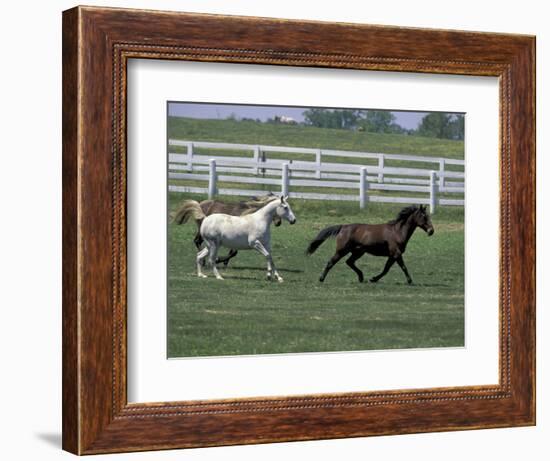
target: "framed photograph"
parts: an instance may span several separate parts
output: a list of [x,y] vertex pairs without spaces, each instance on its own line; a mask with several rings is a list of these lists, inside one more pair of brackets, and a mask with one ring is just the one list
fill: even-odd
[[78,454],[87,454],[534,425],[535,414],[535,38],[527,36],[86,7],[79,7],[63,12],[63,449]]

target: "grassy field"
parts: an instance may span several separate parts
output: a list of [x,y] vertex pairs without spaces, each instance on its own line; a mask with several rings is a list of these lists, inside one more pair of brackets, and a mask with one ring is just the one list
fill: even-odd
[[[324,284],[317,282],[320,272],[334,251],[334,241],[329,240],[311,257],[305,257],[306,246],[321,228],[332,224],[359,222],[385,222],[393,218],[400,209],[400,205],[371,203],[361,212],[356,202],[303,201],[292,199],[291,205],[299,221],[294,227],[286,223],[272,231],[272,244],[275,263],[285,280],[282,284],[265,281],[266,268],[265,259],[255,251],[241,251],[226,270],[221,267],[225,281],[217,281],[208,270],[209,279],[198,279],[195,268],[194,225],[169,225],[168,345],[169,357],[179,357],[334,351],[462,346],[464,342],[464,219],[462,208],[439,207],[433,221],[436,231],[431,238],[419,229],[409,243],[404,259],[415,283],[408,286],[400,268],[396,266],[380,282],[359,284],[355,275],[342,260],[329,274]],[[464,142],[417,137],[232,120],[205,120],[171,117],[167,120],[169,138],[204,141],[288,146],[410,154],[464,159]],[[382,270],[386,259],[366,255],[357,263],[368,279]],[[197,195],[170,193],[168,205],[172,208],[186,198],[205,199]],[[272,190],[272,186],[223,184],[217,186]],[[324,158],[324,161],[355,163],[365,160],[350,158]],[[424,168],[428,165],[393,161],[389,166],[409,166]],[[242,151],[224,151],[222,155],[243,155]],[[306,160],[314,159],[305,154],[292,158]]]
[[[393,154],[410,154],[460,159],[464,159],[464,141],[458,141],[397,134],[384,134],[335,129],[330,129],[299,125],[271,124],[248,121],[201,119],[196,119],[181,117],[168,117],[168,133],[170,138],[198,141],[220,142],[318,148],[355,151],[378,152]],[[359,161],[350,157],[349,161]],[[417,167],[422,168],[421,164],[416,163]]]
[[[370,204],[367,210],[360,211],[355,203],[292,200],[291,205],[299,221],[293,227],[286,223],[271,232],[274,261],[285,281],[281,284],[265,280],[266,269],[264,257],[253,251],[241,251],[226,269],[220,268],[225,281],[217,281],[207,269],[208,279],[198,279],[195,268],[194,224],[178,225],[168,224],[168,277],[168,352],[170,357],[178,357],[384,349],[464,346],[464,220],[462,208],[440,208],[433,218],[435,234],[430,238],[420,229],[413,235],[404,258],[415,284],[407,285],[403,274],[396,265],[378,284],[367,283],[359,284],[355,274],[341,261],[329,274],[324,284],[318,282],[319,275],[327,260],[334,253],[334,240],[328,240],[311,258],[304,255],[306,246],[319,230],[330,224],[360,222],[384,222],[394,217],[401,207],[383,204]],[[381,271],[385,259],[366,255],[357,263],[367,278]],[[169,203],[172,208],[185,198],[203,199],[197,195],[170,194]]]

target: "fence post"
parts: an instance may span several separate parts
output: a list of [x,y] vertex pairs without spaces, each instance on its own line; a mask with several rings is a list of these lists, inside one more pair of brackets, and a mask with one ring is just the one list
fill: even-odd
[[321,179],[321,157],[322,153],[320,148],[316,152],[316,164],[317,168],[316,175],[316,179]]
[[365,209],[368,198],[367,190],[368,186],[367,179],[367,167],[361,167],[360,169],[359,194],[360,208]]
[[[266,161],[266,155],[265,151],[264,151],[260,149],[259,154],[260,159],[262,163],[265,163]],[[266,170],[264,169],[266,168],[261,168],[261,172],[263,177],[265,177]]]
[[440,159],[439,162],[439,187],[440,189],[444,187],[445,187],[445,159]]
[[191,172],[193,171],[193,157],[194,153],[193,144],[192,142],[187,144],[187,157],[188,167],[188,171]]
[[214,159],[210,159],[209,162],[209,178],[208,193],[208,197],[209,199],[213,199],[215,197],[217,190],[216,184],[217,180],[216,167],[216,162]]
[[289,163],[283,163],[282,167],[281,188],[282,195],[286,197],[287,196],[289,195]]
[[378,167],[380,171],[379,170],[378,177],[378,181],[379,183],[383,183],[384,181],[384,174],[382,171],[384,167],[384,156],[383,154],[379,154],[378,159]]
[[256,165],[254,169],[256,176],[259,172],[258,164],[260,159],[260,157],[259,159],[260,153],[260,147],[258,146],[254,146],[253,151],[253,158],[255,162]]
[[434,213],[436,208],[437,198],[436,172],[431,170],[430,175],[430,213]]

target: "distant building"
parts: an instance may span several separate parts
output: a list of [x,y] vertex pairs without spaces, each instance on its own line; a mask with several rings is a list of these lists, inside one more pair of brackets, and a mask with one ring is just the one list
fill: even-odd
[[286,116],[282,115],[284,116],[275,116],[275,121],[277,121],[280,123],[293,125],[297,124],[297,122],[294,118]]

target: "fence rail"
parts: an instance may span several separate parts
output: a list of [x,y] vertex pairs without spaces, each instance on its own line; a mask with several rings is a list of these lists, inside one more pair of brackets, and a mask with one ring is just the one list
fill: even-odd
[[[186,153],[169,152],[169,190],[176,192],[208,193],[209,197],[216,195],[258,195],[266,191],[237,188],[218,188],[218,182],[240,185],[259,184],[274,186],[292,197],[309,199],[358,201],[362,209],[369,202],[402,203],[417,203],[429,205],[433,213],[437,205],[464,206],[464,171],[456,171],[456,166],[464,166],[464,160],[412,155],[375,153],[292,147],[202,142],[169,139],[169,146],[186,147]],[[373,164],[353,164],[322,160],[328,157],[334,159],[343,157],[376,160]],[[429,164],[435,168],[419,168],[408,166],[387,166],[387,162],[393,161]],[[356,194],[309,192],[303,188],[353,190]],[[187,180],[207,183],[207,187],[175,185],[172,180]],[[419,193],[423,196],[403,196],[387,195],[394,192]],[[311,161],[293,158],[307,153],[313,156]],[[289,154],[284,158],[267,158],[269,154]],[[235,151],[249,152],[250,156],[236,156]],[[462,198],[448,198],[448,194],[461,194]],[[227,149],[232,151],[230,155],[222,155]],[[449,165],[455,165],[452,171],[445,168]]]

